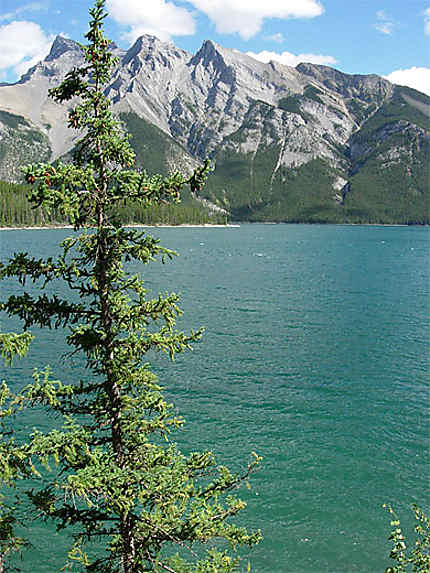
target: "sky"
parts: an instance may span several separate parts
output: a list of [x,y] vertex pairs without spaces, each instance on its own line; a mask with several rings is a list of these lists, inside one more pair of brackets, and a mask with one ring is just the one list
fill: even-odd
[[[293,67],[302,61],[328,65],[349,74],[379,74],[395,83],[407,85],[430,95],[430,0],[106,0],[109,17],[106,21],[106,35],[124,49],[128,49],[139,36],[146,33],[154,35],[192,53],[197,52],[204,40],[209,39],[225,47],[238,50],[262,61],[276,60]],[[0,0],[0,82],[14,82],[33,65],[46,56],[57,33],[81,42],[88,26],[88,12],[93,0]]]

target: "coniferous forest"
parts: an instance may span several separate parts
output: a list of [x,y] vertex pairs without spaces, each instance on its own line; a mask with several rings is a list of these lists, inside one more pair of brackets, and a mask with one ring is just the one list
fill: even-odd
[[[223,224],[227,222],[225,215],[210,212],[206,209],[196,200],[192,198],[190,192],[185,192],[181,204],[155,204],[147,207],[132,201],[125,201],[122,205],[115,207],[115,212],[118,216],[122,224],[135,224],[150,225],[163,224],[170,225],[193,224]],[[28,199],[29,185],[11,183],[0,181],[0,227],[52,226],[66,225],[71,223],[60,209],[51,208],[48,212],[43,206],[35,208]]]

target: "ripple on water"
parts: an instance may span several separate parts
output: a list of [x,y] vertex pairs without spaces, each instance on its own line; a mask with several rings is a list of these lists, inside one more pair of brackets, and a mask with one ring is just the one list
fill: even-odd
[[[188,423],[176,437],[185,451],[212,448],[222,462],[239,470],[246,466],[248,453],[254,450],[263,456],[262,468],[251,480],[252,489],[242,491],[249,505],[245,516],[238,518],[253,526],[262,528],[265,539],[261,545],[249,553],[255,573],[374,573],[388,566],[390,522],[380,504],[393,503],[408,527],[413,523],[406,509],[411,501],[429,504],[427,493],[429,328],[427,320],[430,308],[428,251],[430,230],[411,228],[275,225],[243,225],[238,229],[154,229],[164,244],[183,254],[169,264],[144,268],[150,290],[173,290],[183,292],[181,327],[187,329],[206,325],[206,334],[194,350],[171,365],[157,357],[151,358],[168,395]],[[2,255],[22,249],[50,255],[56,240],[71,233],[46,231],[18,232],[2,234]],[[31,371],[34,360],[40,366],[48,361],[65,376],[77,376],[77,368],[57,360],[59,345],[49,332],[28,358],[17,366],[14,374],[17,385]],[[36,558],[26,572],[41,573],[45,571]],[[53,554],[61,544],[44,538]],[[37,416],[27,421],[29,426],[43,424]]]

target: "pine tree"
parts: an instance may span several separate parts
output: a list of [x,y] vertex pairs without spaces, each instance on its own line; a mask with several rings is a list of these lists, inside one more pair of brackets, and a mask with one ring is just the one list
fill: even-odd
[[[6,356],[26,350],[31,326],[68,329],[67,342],[72,353],[82,354],[89,373],[85,381],[65,382],[54,380],[49,369],[35,373],[33,382],[14,395],[4,383],[0,404],[5,436],[10,430],[10,417],[27,408],[43,406],[60,417],[62,425],[45,434],[35,430],[23,443],[11,437],[2,444],[1,481],[12,483],[31,474],[38,476],[40,463],[46,467],[39,488],[28,493],[38,515],[73,533],[74,542],[66,559],[81,571],[134,573],[152,571],[209,573],[235,571],[239,561],[235,548],[259,542],[260,534],[235,525],[231,519],[246,505],[232,494],[260,461],[255,454],[241,476],[233,474],[225,467],[216,465],[212,452],[181,454],[168,435],[183,424],[163,398],[162,389],[144,359],[150,349],[166,353],[171,357],[189,348],[201,335],[201,331],[186,334],[175,329],[175,321],[180,312],[177,295],[172,293],[148,300],[140,275],[129,276],[123,265],[133,260],[146,264],[157,258],[171,257],[174,253],[160,245],[158,240],[143,232],[122,227],[113,214],[117,206],[128,200],[142,206],[179,200],[181,190],[188,184],[194,192],[202,186],[210,167],[207,163],[188,176],[177,173],[167,177],[149,176],[133,169],[134,154],[120,124],[113,116],[103,89],[116,62],[102,28],[106,16],[104,0],[96,0],[92,10],[86,46],[82,48],[86,64],[69,72],[62,84],[49,93],[57,102],[78,101],[69,114],[69,126],[85,133],[75,149],[72,163],[40,164],[25,167],[25,181],[32,185],[30,199],[33,205],[61,212],[73,223],[76,234],[61,243],[62,251],[58,258],[36,259],[27,253],[18,253],[0,268],[2,278],[15,277],[25,286],[29,281],[39,284],[42,292],[37,296],[24,291],[1,303],[1,310],[24,321],[24,338],[3,335],[3,346]],[[67,300],[43,290],[57,281],[65,282],[74,296]],[[19,545],[22,541],[15,535],[10,517],[4,543]],[[93,542],[99,543],[99,551],[91,555],[87,547]],[[58,471],[48,470],[54,461]]]
[[390,558],[394,561],[394,565],[386,568],[384,573],[428,573],[430,570],[430,519],[423,510],[413,503],[412,508],[417,523],[415,527],[416,538],[414,544],[408,548],[404,534],[398,517],[392,508],[389,504],[382,505],[390,513],[392,530],[389,539],[393,545],[390,554]]
[[[0,485],[13,487],[18,477],[28,477],[31,473],[26,462],[26,456],[22,447],[16,447],[11,430],[5,422],[19,409],[20,397],[13,396],[4,380],[0,386]],[[4,573],[9,570],[7,563],[12,554],[20,550],[29,543],[15,532],[18,525],[22,525],[17,514],[17,504],[11,500],[7,500],[3,492],[0,496],[0,573]],[[33,338],[30,333],[26,332],[21,334],[7,333],[0,333],[0,354],[6,364],[11,365],[15,356],[24,357]],[[6,403],[10,407],[5,407]]]

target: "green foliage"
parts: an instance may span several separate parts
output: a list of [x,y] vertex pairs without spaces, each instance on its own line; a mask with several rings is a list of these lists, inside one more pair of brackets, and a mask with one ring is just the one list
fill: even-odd
[[[425,115],[403,97],[413,98],[419,105],[423,104],[414,95],[408,94],[402,89],[395,92],[391,101],[364,124],[365,138],[360,130],[351,139],[352,154],[347,148],[336,147],[336,151],[340,160],[351,165],[350,171],[336,170],[322,159],[315,159],[298,167],[286,168],[278,165],[280,146],[259,146],[256,152],[240,153],[240,146],[250,138],[247,130],[260,129],[264,139],[272,140],[270,114],[273,108],[256,102],[243,126],[225,140],[224,149],[216,155],[216,172],[210,179],[203,193],[211,201],[229,209],[233,220],[311,223],[400,224],[430,224],[429,156],[430,150],[428,135],[419,133],[413,124],[410,129],[405,129],[406,122]],[[281,100],[278,105],[297,114],[300,101],[295,95]],[[348,192],[334,191],[333,182],[338,175],[349,182]],[[363,119],[372,108],[363,104],[356,113]],[[391,115],[396,99],[401,103],[395,114]]]
[[317,102],[318,103],[324,104],[320,97],[323,93],[320,89],[315,86],[311,84],[306,85],[304,91],[304,96],[309,99],[311,99]]
[[324,103],[319,96],[324,93],[315,86],[308,84],[310,85],[305,86],[303,95],[299,94],[296,94],[281,98],[278,102],[278,107],[283,110],[290,113],[294,113],[300,115],[306,122],[312,119],[310,115],[301,109],[301,104],[303,100],[303,96],[320,104],[324,104]]
[[402,87],[395,87],[391,100],[385,104],[365,123],[360,131],[352,138],[351,145],[356,150],[352,158],[351,192],[345,198],[345,208],[362,214],[366,222],[383,223],[430,224],[430,190],[429,186],[430,170],[429,162],[430,144],[428,136],[420,137],[415,130],[405,130],[404,125],[408,122],[430,130],[430,123],[423,113],[411,105],[403,96],[414,97]]
[[[23,549],[29,545],[27,541],[16,534],[16,529],[18,525],[23,525],[23,522],[19,522],[16,516],[16,507],[3,504],[2,510],[0,514],[0,571],[3,573],[7,573],[16,570],[9,565],[10,559],[15,553],[21,553]],[[0,496],[0,502],[3,500]]]
[[170,138],[155,126],[147,122],[132,112],[120,114],[120,118],[124,123],[125,127],[130,136],[130,142],[136,155],[136,167],[143,168],[145,166],[149,174],[162,173],[168,172],[167,158],[170,156],[178,156],[187,154],[174,140]]
[[363,125],[357,135],[356,141],[363,142],[380,129],[386,126],[400,121],[407,122],[414,124],[427,130],[430,129],[430,122],[429,118],[424,112],[412,105],[405,99],[405,95],[429,105],[430,98],[424,96],[419,99],[415,96],[414,90],[398,86],[395,86],[391,98],[384,103]]
[[296,94],[291,96],[283,97],[278,102],[278,107],[283,110],[292,113],[301,114],[300,103],[300,99]]
[[[16,447],[12,434],[5,420],[12,415],[15,407],[19,405],[19,400],[13,404],[14,398],[5,382],[0,384],[0,484],[4,485],[13,486],[18,477],[28,476],[28,472],[25,460],[25,455],[21,447]],[[5,573],[13,570],[9,565],[11,558],[15,553],[19,553],[30,544],[17,533],[18,526],[22,527],[25,520],[20,518],[19,508],[22,503],[18,500],[14,501],[6,500],[5,495],[0,494],[0,571]],[[0,354],[6,363],[10,365],[16,356],[22,357],[26,354],[33,337],[27,332],[19,334],[11,333],[0,333]]]
[[325,222],[329,217],[343,217],[342,209],[333,201],[332,176],[329,168],[323,161],[316,159],[296,169],[280,171],[273,180],[271,198],[251,217],[255,220],[262,219],[267,221],[310,222]]
[[351,188],[345,199],[345,209],[350,212],[361,213],[360,222],[379,223],[430,224],[430,215],[429,208],[430,200],[428,183],[429,169],[426,151],[422,150],[417,156],[417,161],[409,165],[405,160],[391,165],[389,169],[381,170],[379,162],[376,158],[370,158],[351,179]]
[[48,210],[42,206],[35,208],[29,199],[28,195],[30,189],[28,185],[17,184],[0,181],[0,226],[4,227],[17,226],[31,226],[54,225],[59,225],[68,223],[68,219],[57,209]]
[[1,122],[10,128],[15,129],[19,128],[21,126],[29,126],[28,122],[22,117],[2,110],[0,110],[0,122]]
[[[354,98],[346,101],[349,111],[362,126],[352,137],[348,147],[333,146],[341,162],[351,168],[337,171],[324,160],[315,159],[298,167],[278,167],[280,147],[276,145],[265,147],[260,145],[256,152],[240,153],[240,146],[249,140],[249,130],[258,129],[263,135],[262,140],[277,139],[270,134],[273,107],[254,102],[243,125],[225,140],[224,149],[216,154],[216,171],[209,181],[204,191],[205,196],[213,202],[230,209],[232,220],[317,223],[398,224],[430,224],[429,156],[430,152],[428,133],[430,124],[423,110],[430,100],[407,88],[395,87],[391,98],[384,103],[376,113],[376,105]],[[307,121],[307,114],[301,110],[301,97],[296,94],[280,99],[277,106],[287,112],[299,114]],[[349,182],[347,194],[333,189],[333,182],[338,175]],[[304,90],[305,98],[320,101],[321,91],[309,84]],[[341,116],[340,111],[329,105],[331,111]],[[420,127],[427,131],[423,134],[417,133]]]
[[10,365],[12,362],[14,357],[17,356],[21,358],[26,355],[29,346],[33,338],[31,334],[27,332],[19,334],[13,333],[0,333],[0,354],[6,363]]
[[[289,169],[281,167],[275,171],[280,148],[274,147],[259,149],[255,155],[240,156],[226,153],[217,155],[217,169],[211,177],[203,193],[213,201],[226,202],[234,220],[286,222],[333,222],[344,223],[349,216],[342,205],[334,201],[333,178],[333,169],[318,158],[298,168]],[[224,198],[217,192],[227,177],[232,181],[232,186],[225,190]]]
[[[27,183],[31,184],[30,203],[50,213],[60,212],[79,232],[63,241],[58,258],[36,259],[28,253],[17,253],[0,268],[0,278],[15,278],[24,289],[0,303],[0,310],[23,321],[24,334],[5,334],[0,339],[5,359],[24,353],[31,339],[30,328],[65,328],[70,352],[82,355],[88,372],[84,380],[61,381],[54,379],[49,369],[34,372],[33,380],[15,394],[4,383],[0,393],[1,447],[0,481],[11,488],[31,477],[31,488],[27,493],[35,517],[53,522],[59,531],[68,530],[73,536],[66,566],[82,572],[140,573],[162,571],[177,573],[231,572],[238,567],[237,547],[258,543],[261,534],[235,525],[234,518],[246,505],[233,494],[260,462],[255,453],[240,476],[217,464],[211,452],[180,453],[170,435],[184,423],[163,397],[162,389],[147,362],[147,353],[154,350],[174,358],[200,338],[202,331],[184,333],[175,329],[176,318],[181,314],[176,293],[168,293],[149,300],[140,274],[130,275],[123,266],[131,261],[143,264],[175,255],[147,233],[124,228],[119,221],[119,205],[147,206],[179,201],[182,190],[188,185],[194,195],[199,192],[209,170],[208,162],[188,176],[176,172],[165,177],[133,169],[134,154],[120,124],[112,115],[103,88],[115,61],[103,32],[104,0],[95,0],[86,45],[83,49],[86,65],[68,72],[63,83],[49,93],[59,102],[81,96],[69,113],[69,126],[86,131],[77,146],[72,163],[29,165],[25,170]],[[13,434],[14,419],[25,408],[35,408],[53,414],[58,423],[45,433],[36,428],[24,439]],[[0,520],[3,555],[22,544],[12,527],[18,515],[13,507],[6,507]],[[63,299],[54,294],[57,281],[68,284],[72,296]],[[34,283],[40,289],[27,292],[27,283]]]
[[357,98],[348,98],[345,103],[348,110],[359,124],[360,124],[367,119],[371,113],[375,111],[375,104],[369,104]]
[[[225,223],[225,217],[215,213],[211,213],[185,189],[181,195],[181,204],[169,203],[146,205],[136,201],[126,200],[113,206],[112,211],[123,225],[152,225],[165,224],[170,225],[193,224],[204,224]],[[59,208],[52,208],[48,209],[42,205],[35,208],[28,196],[29,186],[4,182],[0,181],[0,227],[55,226],[67,225],[71,222]]]
[[413,504],[413,510],[418,523],[415,528],[417,538],[413,549],[409,551],[407,549],[406,540],[401,527],[400,521],[391,506],[383,504],[391,516],[391,523],[392,531],[389,539],[392,543],[392,549],[390,555],[391,558],[396,564],[385,569],[385,573],[425,573],[430,571],[430,520],[422,510],[417,505]]

